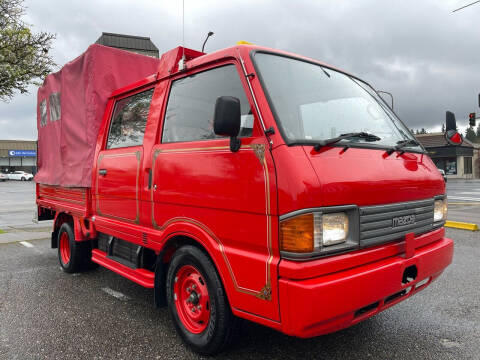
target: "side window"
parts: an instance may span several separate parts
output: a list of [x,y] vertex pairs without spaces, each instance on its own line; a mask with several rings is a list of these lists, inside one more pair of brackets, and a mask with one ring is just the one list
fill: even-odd
[[50,110],[50,121],[53,122],[59,120],[61,116],[61,110],[60,93],[56,92],[58,93],[54,93],[50,94],[49,98]]
[[47,125],[47,108],[46,99],[42,100],[39,105],[40,115],[40,126],[43,127]]
[[231,96],[236,97],[240,100],[241,108],[241,120],[240,137],[247,137],[252,135],[253,125],[253,116],[237,71],[234,65],[228,65],[199,73],[174,81],[172,85],[165,116],[162,143],[202,140],[220,138],[213,132],[213,118],[216,99],[221,96]]
[[110,127],[107,143],[107,149],[142,145],[147,120],[152,96],[153,94],[153,89],[151,89],[116,101]]

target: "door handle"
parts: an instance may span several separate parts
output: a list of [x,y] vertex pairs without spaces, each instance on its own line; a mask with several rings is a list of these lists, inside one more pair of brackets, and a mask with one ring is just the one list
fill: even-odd
[[104,176],[107,174],[107,169],[100,169],[99,171],[99,175]]

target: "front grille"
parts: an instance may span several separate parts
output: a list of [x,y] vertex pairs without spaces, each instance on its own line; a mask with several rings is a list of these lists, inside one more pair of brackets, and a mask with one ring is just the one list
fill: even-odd
[[[417,235],[431,231],[434,227],[433,219],[434,211],[434,198],[425,200],[384,205],[359,207],[360,221],[360,246],[365,247],[384,243],[397,240],[403,240],[405,234],[413,232]],[[393,227],[393,219],[397,217],[415,215],[415,222],[411,224]]]

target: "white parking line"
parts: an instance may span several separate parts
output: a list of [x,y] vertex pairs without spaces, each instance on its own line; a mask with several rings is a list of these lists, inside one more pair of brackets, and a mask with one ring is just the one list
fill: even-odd
[[110,295],[120,300],[127,301],[125,300],[129,300],[129,297],[128,297],[122,293],[114,290],[110,288],[106,287],[104,288],[101,289],[101,290]]
[[25,241],[20,241],[19,243],[24,246],[28,248],[34,247],[35,246],[30,243]]
[[452,196],[448,196],[448,200],[460,200],[475,201],[480,202],[480,197],[462,197]]

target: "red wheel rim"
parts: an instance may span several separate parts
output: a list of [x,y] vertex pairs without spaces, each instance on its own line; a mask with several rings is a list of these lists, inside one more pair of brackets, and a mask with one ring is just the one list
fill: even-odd
[[174,299],[177,312],[181,322],[188,331],[195,334],[199,334],[205,330],[209,322],[210,316],[210,300],[206,281],[200,272],[194,267],[189,265],[185,265],[179,269],[175,277],[174,290]]
[[70,247],[68,234],[65,232],[63,232],[60,237],[60,245],[59,243],[60,254],[61,260],[64,265],[68,264],[70,260]]

